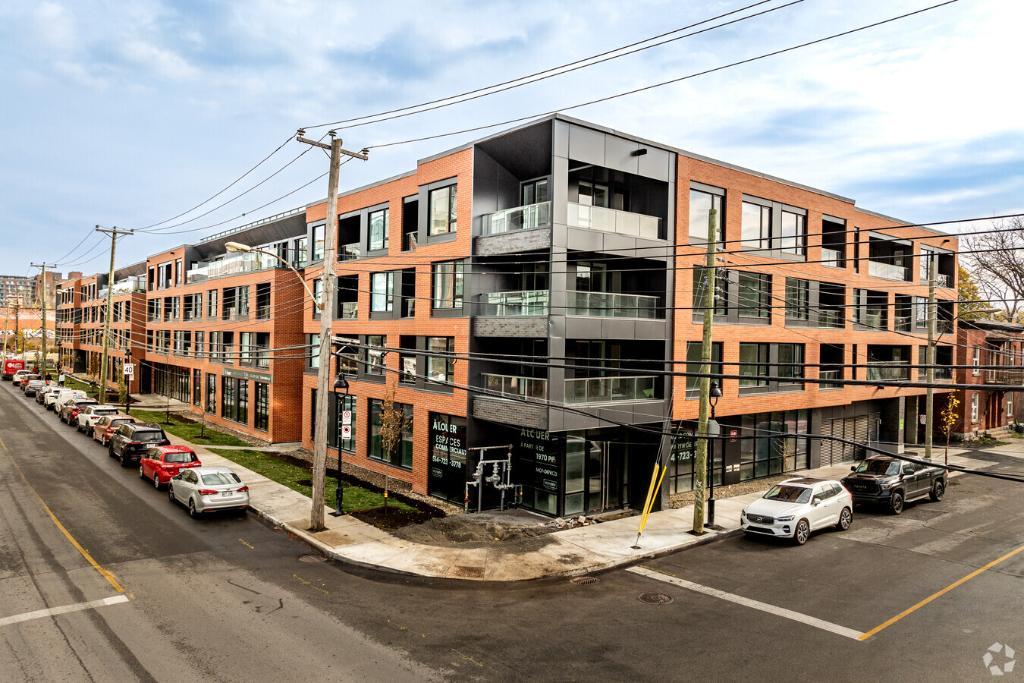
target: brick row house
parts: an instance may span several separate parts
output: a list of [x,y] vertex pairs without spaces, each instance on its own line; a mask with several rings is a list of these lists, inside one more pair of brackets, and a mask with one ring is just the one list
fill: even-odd
[[[978,385],[978,389],[966,389],[956,392],[960,402],[958,410],[960,420],[953,432],[962,438],[971,439],[985,433],[995,436],[1005,433],[1008,427],[1016,422],[1024,422],[1024,325],[1006,322],[980,321],[961,321],[958,326],[957,371],[957,383],[962,384]],[[1021,391],[994,390],[990,387],[1013,385],[1022,387]]]
[[[557,114],[420,160],[411,172],[341,194],[337,216],[328,220],[325,202],[147,259],[144,390],[174,395],[207,418],[268,442],[299,441],[312,450],[317,383],[315,350],[321,322],[293,272],[251,254],[228,254],[230,240],[271,250],[292,262],[316,296],[322,291],[324,230],[338,231],[333,336],[349,344],[330,371],[347,375],[348,387],[330,400],[330,453],[359,468],[388,476],[417,491],[461,503],[480,448],[510,456],[522,506],[551,516],[590,513],[639,505],[658,452],[671,452],[668,494],[692,489],[696,380],[701,335],[703,270],[709,207],[717,208],[720,251],[715,289],[715,355],[723,395],[716,408],[725,438],[715,451],[714,479],[725,484],[862,457],[863,448],[806,434],[900,447],[920,441],[924,389],[874,384],[924,379],[926,328],[927,267],[934,258],[938,274],[939,365],[953,364],[957,241],[953,237],[858,208],[853,200]],[[393,453],[383,452],[380,413],[387,400],[405,414],[403,439]],[[938,380],[951,380],[952,372],[940,367]]]

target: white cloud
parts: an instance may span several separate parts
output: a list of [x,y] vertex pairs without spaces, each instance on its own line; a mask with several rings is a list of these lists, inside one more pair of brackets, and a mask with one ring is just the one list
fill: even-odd
[[175,80],[192,78],[200,74],[199,70],[178,54],[171,50],[140,40],[130,40],[121,47],[122,54],[128,59],[156,74]]

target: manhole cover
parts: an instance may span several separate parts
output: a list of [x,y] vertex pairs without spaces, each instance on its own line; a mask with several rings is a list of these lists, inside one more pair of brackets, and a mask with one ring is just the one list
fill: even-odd
[[598,577],[588,576],[578,576],[570,579],[570,583],[577,585],[589,585],[598,583],[599,581]]
[[667,594],[652,592],[646,592],[639,595],[639,600],[644,603],[649,604],[667,604],[672,602],[673,598]]
[[300,562],[308,563],[313,564],[318,563],[322,563],[326,560],[323,556],[317,555],[303,555],[298,558]]

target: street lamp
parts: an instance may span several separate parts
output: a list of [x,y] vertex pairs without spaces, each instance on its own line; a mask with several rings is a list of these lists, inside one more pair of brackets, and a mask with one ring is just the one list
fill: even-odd
[[720,429],[715,419],[717,402],[722,396],[722,391],[717,381],[711,381],[709,391],[711,414],[711,423],[708,431],[710,459],[711,466],[708,468],[709,476],[708,518],[705,527],[713,528],[715,523],[715,507],[714,488],[715,450],[714,446],[715,442],[710,440],[713,429],[715,438],[719,436]]
[[[343,485],[342,474],[343,450],[340,435],[339,436],[337,447],[337,481],[335,507],[335,512],[331,513],[332,516],[339,517],[343,515]],[[335,379],[334,386],[335,393],[340,390],[344,392],[341,404],[343,412],[348,402],[349,392],[349,381],[339,372]]]

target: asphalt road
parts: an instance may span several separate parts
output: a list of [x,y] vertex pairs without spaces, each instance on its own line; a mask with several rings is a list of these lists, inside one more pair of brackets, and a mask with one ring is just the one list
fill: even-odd
[[[498,587],[429,582],[351,571],[311,556],[306,546],[250,517],[222,516],[196,522],[89,441],[3,383],[0,396],[0,680],[293,680],[315,674],[333,680],[473,679],[478,680],[831,679],[992,680],[981,659],[990,644],[1006,643],[1024,655],[1024,551],[983,571],[862,641],[848,635],[865,633],[1024,544],[1024,485],[964,476],[956,479],[943,503],[912,505],[899,517],[861,512],[848,532],[816,534],[802,549],[765,541],[732,538],[640,565],[655,578],[624,570],[602,574],[595,583],[580,586],[564,580]],[[9,620],[34,611],[119,597],[118,585],[129,600],[15,623]],[[994,468],[1024,473],[1024,459],[992,458]],[[73,544],[72,538],[111,576],[109,582]],[[1001,681],[1024,680],[1024,661]],[[650,592],[669,600],[661,605],[642,601]]]

